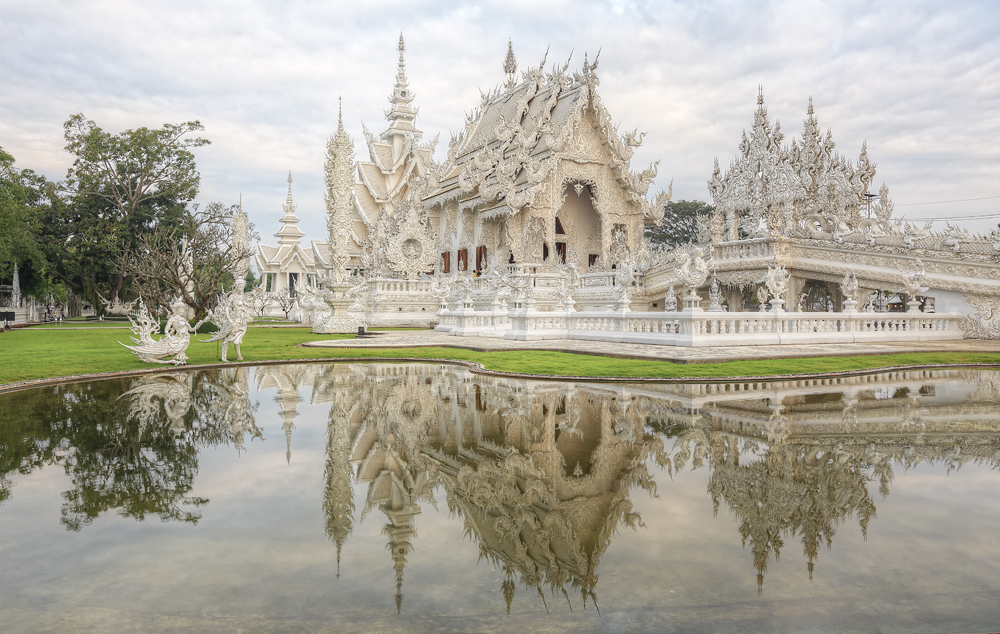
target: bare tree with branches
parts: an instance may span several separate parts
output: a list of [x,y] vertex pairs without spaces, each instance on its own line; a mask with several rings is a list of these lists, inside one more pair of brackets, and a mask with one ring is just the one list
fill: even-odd
[[147,307],[168,307],[172,297],[179,295],[194,312],[193,319],[201,319],[206,316],[218,294],[236,284],[243,284],[245,280],[236,280],[232,274],[252,256],[252,245],[258,238],[251,225],[246,241],[234,240],[233,218],[240,208],[236,205],[229,206],[213,201],[200,210],[196,209],[180,227],[172,229],[162,228],[140,237],[135,246],[122,257],[121,266],[124,274],[133,276],[136,287]]
[[295,298],[288,287],[286,287],[280,291],[272,293],[272,295],[278,306],[283,312],[286,320],[290,318],[290,314],[295,304]]
[[254,288],[251,292],[251,297],[253,304],[253,308],[255,312],[259,317],[264,318],[266,315],[267,308],[274,304],[274,295],[265,289],[262,283],[261,285]]

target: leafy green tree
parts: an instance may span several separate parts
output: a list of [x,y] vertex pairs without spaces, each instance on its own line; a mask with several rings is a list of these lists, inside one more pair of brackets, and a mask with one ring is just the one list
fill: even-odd
[[646,228],[646,235],[653,244],[659,244],[675,246],[698,241],[698,220],[703,217],[707,217],[714,211],[714,207],[702,201],[695,201],[681,200],[669,202],[666,206],[663,218],[658,225]]
[[31,185],[32,172],[18,170],[14,165],[14,157],[0,148],[0,278],[9,279],[16,264],[22,267],[28,263],[41,264],[42,258],[35,237],[37,218],[32,212],[31,202],[35,197]]
[[180,227],[191,217],[185,206],[198,194],[200,178],[191,149],[210,143],[205,138],[187,136],[204,128],[198,121],[165,125],[158,129],[140,128],[115,134],[106,132],[81,114],[71,116],[64,126],[66,150],[76,157],[66,180],[67,207],[60,210],[63,221],[61,231],[55,235],[65,257],[61,278],[73,287],[90,291],[104,285],[109,299],[120,295],[127,280],[119,265],[128,253],[134,252],[141,238],[159,229]]

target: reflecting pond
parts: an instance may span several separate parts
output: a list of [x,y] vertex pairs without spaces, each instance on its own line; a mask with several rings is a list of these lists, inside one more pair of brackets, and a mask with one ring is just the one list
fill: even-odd
[[479,376],[453,366],[432,364],[293,364],[168,373],[40,388],[0,395],[0,619],[3,631],[280,632],[388,631],[983,632],[1000,628],[1000,373],[968,370],[908,371],[824,380],[715,384],[573,383]]

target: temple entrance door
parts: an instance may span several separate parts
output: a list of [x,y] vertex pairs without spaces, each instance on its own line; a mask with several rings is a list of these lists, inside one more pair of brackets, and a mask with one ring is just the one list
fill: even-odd
[[594,205],[593,193],[589,185],[571,181],[565,185],[563,202],[554,221],[553,233],[557,261],[575,264],[581,267],[594,265],[602,251],[601,237],[602,233],[602,221]]

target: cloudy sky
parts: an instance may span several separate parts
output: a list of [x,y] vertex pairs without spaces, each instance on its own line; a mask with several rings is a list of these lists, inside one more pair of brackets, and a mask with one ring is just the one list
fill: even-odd
[[72,160],[63,149],[62,124],[73,113],[83,113],[109,131],[199,119],[213,145],[196,150],[202,181],[200,201],[242,202],[265,241],[273,243],[290,170],[302,229],[313,239],[325,238],[322,172],[326,138],[336,130],[338,95],[343,97],[345,124],[365,159],[360,124],[381,132],[395,73],[399,32],[405,35],[407,72],[420,112],[416,123],[429,139],[440,133],[437,158],[443,159],[451,131],[461,130],[466,112],[479,105],[479,93],[503,81],[501,65],[510,39],[522,68],[537,64],[550,46],[549,64],[572,58],[571,69],[600,49],[601,98],[622,128],[649,132],[633,160],[633,170],[660,160],[654,191],[674,182],[675,199],[708,199],[706,184],[716,156],[724,166],[735,156],[741,131],[751,124],[759,84],[772,118],[779,119],[787,136],[800,133],[809,96],[813,97],[821,126],[832,129],[839,150],[855,160],[865,139],[878,171],[874,188],[887,182],[899,214],[911,219],[959,218],[966,227],[986,231],[1000,222],[1000,2],[949,0],[810,1],[806,0],[716,1],[513,1],[473,3],[413,0],[323,1],[109,1],[0,0],[0,146],[15,156],[18,165],[61,180]]

